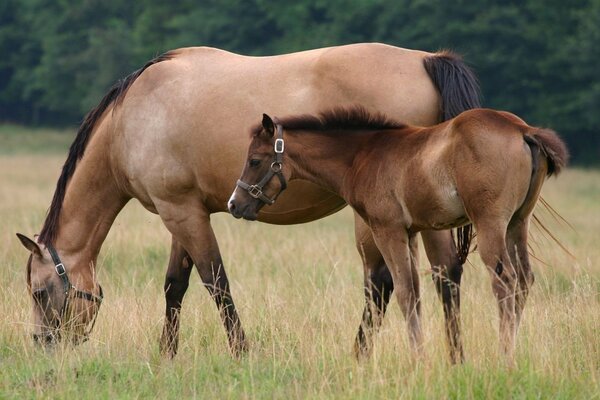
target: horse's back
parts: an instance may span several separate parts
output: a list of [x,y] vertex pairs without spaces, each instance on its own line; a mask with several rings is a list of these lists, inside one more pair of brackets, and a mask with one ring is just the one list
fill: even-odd
[[[222,210],[241,167],[249,139],[248,130],[260,120],[262,113],[278,116],[294,114],[314,114],[334,107],[360,104],[396,119],[419,125],[431,125],[437,121],[440,109],[439,96],[423,66],[423,60],[429,53],[402,49],[380,44],[356,44],[267,57],[243,56],[221,50],[203,47],[174,50],[169,60],[152,65],[133,83],[120,106],[115,109],[117,136],[115,146],[125,179],[133,182],[131,192],[134,197],[144,197],[177,196],[180,189],[193,190],[216,210]],[[302,209],[309,206],[303,199],[310,197],[313,205],[326,198],[324,207],[337,209],[344,203],[316,186],[299,183],[291,186],[278,201],[277,205],[263,210],[274,215],[281,210]],[[310,220],[320,212],[310,212]],[[301,194],[294,187],[303,185]],[[137,155],[131,157],[133,148]]]

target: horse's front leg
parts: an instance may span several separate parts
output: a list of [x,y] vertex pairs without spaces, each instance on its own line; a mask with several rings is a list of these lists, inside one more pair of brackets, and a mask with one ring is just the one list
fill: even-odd
[[416,240],[415,235],[408,233],[404,226],[398,224],[390,225],[386,224],[382,226],[372,226],[375,241],[383,256],[392,276],[397,299],[406,320],[411,348],[418,357],[422,353],[423,341],[420,318],[420,292],[418,272],[416,266],[411,263],[411,242]]
[[203,283],[213,298],[220,312],[223,323],[226,329],[231,350],[234,355],[238,356],[247,349],[245,335],[231,294],[230,287],[216,239],[210,223],[209,215],[203,208],[198,206],[198,200],[195,195],[187,198],[178,199],[177,204],[155,200],[154,202],[165,225],[173,235],[176,240],[187,250],[197,268]]
[[160,343],[160,350],[161,354],[171,358],[176,355],[178,348],[179,326],[181,308],[183,299],[189,284],[190,273],[192,269],[193,263],[192,259],[178,241],[173,237],[169,262],[165,279],[164,288],[166,304],[166,314],[164,327]]

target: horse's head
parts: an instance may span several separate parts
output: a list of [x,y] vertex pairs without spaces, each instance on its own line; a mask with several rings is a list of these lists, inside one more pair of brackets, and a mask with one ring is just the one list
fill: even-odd
[[265,204],[269,205],[273,204],[278,196],[286,187],[290,172],[284,167],[283,158],[284,152],[283,129],[281,125],[277,124],[267,115],[263,113],[262,127],[254,133],[248,150],[247,159],[241,176],[233,193],[228,202],[229,211],[234,217],[255,220],[259,211]]
[[[33,299],[33,319],[34,327],[33,338],[38,342],[44,344],[53,344],[66,337],[76,344],[85,340],[93,327],[102,298],[102,288],[98,285],[91,268],[68,268],[64,266],[69,264],[70,258],[66,255],[63,262],[56,251],[51,245],[46,246],[31,239],[21,234],[17,234],[20,241],[31,253],[27,266],[27,283]],[[86,329],[91,323],[92,325],[86,332]]]

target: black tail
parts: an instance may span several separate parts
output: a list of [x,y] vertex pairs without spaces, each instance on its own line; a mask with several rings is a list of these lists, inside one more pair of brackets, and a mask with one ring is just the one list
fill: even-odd
[[[424,59],[424,66],[428,74],[441,95],[441,120],[444,121],[452,118],[469,109],[481,107],[479,83],[474,73],[463,61],[460,56],[448,50],[444,50]],[[464,263],[469,253],[473,236],[472,224],[468,224],[457,229],[455,241],[460,262]]]

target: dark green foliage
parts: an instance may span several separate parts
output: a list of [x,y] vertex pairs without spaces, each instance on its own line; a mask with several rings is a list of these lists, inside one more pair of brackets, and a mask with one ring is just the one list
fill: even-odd
[[114,81],[133,71],[158,54],[176,47],[206,45],[251,55],[266,55],[362,41],[378,41],[404,47],[434,51],[441,48],[449,48],[464,54],[477,71],[484,93],[486,106],[515,112],[532,124],[555,128],[567,139],[576,163],[597,163],[600,157],[600,80],[598,76],[600,56],[600,0],[465,1],[419,0],[310,0],[294,1],[254,0],[220,0],[163,2],[156,0],[129,2],[110,0],[91,0],[83,2],[68,0],[3,0],[0,8],[0,120],[34,124],[75,125],[89,109],[95,105]]

